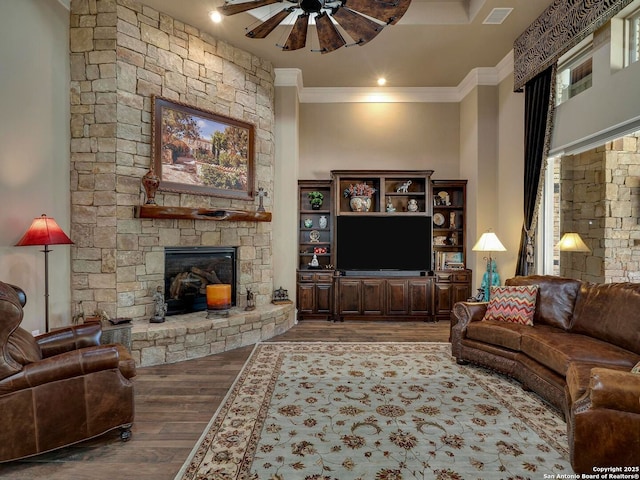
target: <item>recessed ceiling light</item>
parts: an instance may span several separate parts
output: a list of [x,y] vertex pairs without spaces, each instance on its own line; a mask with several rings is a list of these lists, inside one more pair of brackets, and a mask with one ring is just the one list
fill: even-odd
[[216,23],[220,23],[222,19],[222,15],[217,10],[213,10],[209,12],[209,16],[212,22]]
[[378,78],[377,82],[378,86],[384,86],[386,83],[386,79],[382,77],[380,78]]

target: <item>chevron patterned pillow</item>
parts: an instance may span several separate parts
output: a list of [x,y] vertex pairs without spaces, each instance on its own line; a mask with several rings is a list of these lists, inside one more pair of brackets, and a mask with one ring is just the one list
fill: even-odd
[[483,320],[495,320],[520,324],[525,325],[533,325],[533,319],[535,311],[538,285],[527,285],[525,286],[501,286],[491,287],[491,291],[490,300]]

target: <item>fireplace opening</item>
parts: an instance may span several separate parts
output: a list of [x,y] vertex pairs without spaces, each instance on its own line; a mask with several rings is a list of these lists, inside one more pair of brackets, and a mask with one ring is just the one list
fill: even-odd
[[209,284],[231,284],[231,305],[236,306],[236,247],[165,247],[165,300],[167,304],[167,316],[207,310],[205,287]]

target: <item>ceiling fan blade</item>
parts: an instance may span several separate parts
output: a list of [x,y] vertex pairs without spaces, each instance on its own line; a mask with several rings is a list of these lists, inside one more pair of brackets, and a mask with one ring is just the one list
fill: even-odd
[[345,45],[346,42],[340,33],[333,24],[330,17],[326,13],[322,12],[315,17],[317,33],[318,35],[320,50],[322,54],[331,52]]
[[411,0],[391,0],[387,1],[375,0],[345,0],[344,5],[350,9],[379,20],[388,24],[393,24],[397,23],[409,7]]
[[338,23],[351,37],[357,44],[363,44],[374,38],[377,34],[381,32],[384,26],[347,8],[338,7],[332,15]]
[[247,32],[245,36],[252,38],[264,38],[268,35],[291,13],[289,9],[278,11],[275,15],[274,15],[259,25],[255,28]]
[[283,50],[295,50],[303,48],[306,44],[306,40],[308,27],[309,14],[303,13],[297,17],[296,21],[283,47]]
[[283,0],[257,0],[255,1],[251,1],[240,3],[231,3],[218,7],[218,11],[225,16],[232,15],[250,10],[256,8],[277,3],[282,3]]

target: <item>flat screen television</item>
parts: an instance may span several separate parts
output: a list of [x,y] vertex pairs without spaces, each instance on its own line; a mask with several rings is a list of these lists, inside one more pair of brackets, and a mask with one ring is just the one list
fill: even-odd
[[354,271],[430,271],[432,267],[432,219],[428,216],[408,216],[392,215],[388,216],[354,215],[337,216],[336,233],[336,266],[337,270]]

